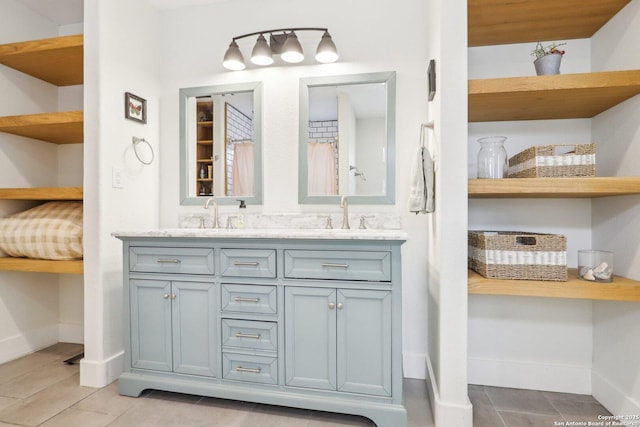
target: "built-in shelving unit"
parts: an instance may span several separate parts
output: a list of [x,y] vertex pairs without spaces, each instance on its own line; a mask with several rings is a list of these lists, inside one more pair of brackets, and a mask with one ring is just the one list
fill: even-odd
[[522,77],[483,79],[469,81],[469,122],[528,120],[586,118],[590,118],[640,93],[640,69],[629,71],[619,71]]
[[72,35],[0,45],[0,63],[7,66],[58,86],[79,85],[83,83],[83,35]]
[[556,40],[589,38],[624,7],[630,0],[533,0],[524,1],[502,0],[468,0],[468,47],[531,42],[542,40]]
[[197,194],[201,196],[209,196],[213,195],[213,149],[214,145],[213,128],[213,101],[211,97],[198,97],[196,108],[197,109],[196,128],[197,139],[196,144],[196,169],[195,173],[196,179],[196,186]]
[[83,111],[69,111],[67,112],[60,112],[0,117],[0,132],[4,132],[49,142],[59,144],[70,144],[83,143]]
[[[523,77],[499,78],[472,80],[468,82],[469,122],[590,118],[640,93],[640,70],[615,71]],[[530,42],[584,38],[590,37],[624,7],[631,0],[544,0],[517,2],[509,0],[468,0],[468,43],[469,47]],[[640,177],[577,177],[573,178],[525,178],[468,180],[468,198],[591,198],[640,194]],[[594,283],[577,279],[575,271],[570,269],[569,282],[487,279],[469,270],[469,293],[476,294],[529,296],[628,301],[640,301],[640,282],[616,276],[613,283]]]
[[[57,86],[83,85],[83,35],[74,35],[0,45],[0,64],[10,67]],[[57,144],[74,144],[83,143],[83,111],[68,111],[0,117],[0,131]],[[83,274],[83,260],[59,261],[5,257],[1,257],[0,262],[0,270],[78,274]],[[38,188],[0,188],[0,200],[34,200],[39,201],[62,200],[83,200],[83,191],[81,187],[40,187]]]
[[499,179],[471,179],[468,183],[468,190],[469,198],[591,198],[640,194],[640,177],[569,177],[565,178],[521,178]]
[[48,260],[7,257],[0,257],[0,271],[11,271],[34,272],[50,273],[73,274],[83,274],[83,260]]
[[640,301],[640,281],[631,280],[620,276],[615,276],[612,283],[601,283],[585,281],[578,279],[576,269],[569,269],[569,277],[567,282],[521,280],[506,280],[488,279],[469,269],[468,289],[470,294],[540,297],[567,298],[599,300],[632,301]]
[[82,187],[36,187],[34,188],[0,188],[0,200],[54,200],[83,200],[83,191]]

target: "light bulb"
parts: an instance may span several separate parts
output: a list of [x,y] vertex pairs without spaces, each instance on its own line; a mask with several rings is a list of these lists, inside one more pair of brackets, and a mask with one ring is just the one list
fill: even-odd
[[265,37],[261,34],[260,34],[253,49],[251,58],[251,62],[257,65],[265,66],[270,65],[274,62],[271,49],[267,43]]
[[285,62],[294,63],[298,63],[304,60],[304,55],[301,46],[295,33],[292,30],[288,35],[283,45],[281,57]]
[[223,66],[228,69],[233,71],[244,70],[246,66],[245,67],[244,59],[240,50],[234,39],[231,43],[225,54],[223,62]]
[[327,31],[325,31],[317,48],[316,55],[315,57],[318,62],[323,63],[330,63],[334,62],[338,59],[338,55],[336,47],[331,37]]

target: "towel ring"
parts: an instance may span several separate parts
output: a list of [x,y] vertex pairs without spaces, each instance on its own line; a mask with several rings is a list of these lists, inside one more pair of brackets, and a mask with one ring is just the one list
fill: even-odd
[[[139,138],[134,136],[132,139],[133,141],[134,152],[136,156],[141,163],[145,165],[149,165],[153,162],[154,158],[154,151],[150,143],[143,138]],[[139,154],[137,148],[138,144],[142,142],[146,144],[148,146],[151,153],[151,159],[148,161],[143,160]]]

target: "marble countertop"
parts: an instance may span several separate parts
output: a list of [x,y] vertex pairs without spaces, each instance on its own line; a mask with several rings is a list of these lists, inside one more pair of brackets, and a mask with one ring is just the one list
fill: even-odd
[[112,233],[113,236],[120,238],[153,237],[198,238],[236,238],[257,239],[261,238],[276,239],[316,239],[339,240],[406,240],[408,236],[407,232],[397,229],[274,229],[211,229],[189,228],[170,228],[166,229],[154,229],[130,231],[117,231]]

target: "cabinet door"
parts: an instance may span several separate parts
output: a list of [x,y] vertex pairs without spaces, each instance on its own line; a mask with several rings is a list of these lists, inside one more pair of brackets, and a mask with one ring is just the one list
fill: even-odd
[[171,320],[171,282],[162,280],[141,280],[135,279],[130,281],[131,342],[131,366],[135,368],[165,371],[171,371],[172,367]]
[[337,316],[337,389],[341,391],[382,396],[391,396],[391,293],[387,291],[339,289],[337,293],[337,302],[336,306]]
[[291,287],[287,287],[285,293],[285,351],[286,385],[321,389],[336,390],[336,326],[335,303],[336,293],[335,289]]
[[196,375],[215,377],[216,366],[216,295],[214,283],[184,282],[173,281],[172,286],[172,292],[171,296],[172,302],[173,346],[173,368],[174,372]]

